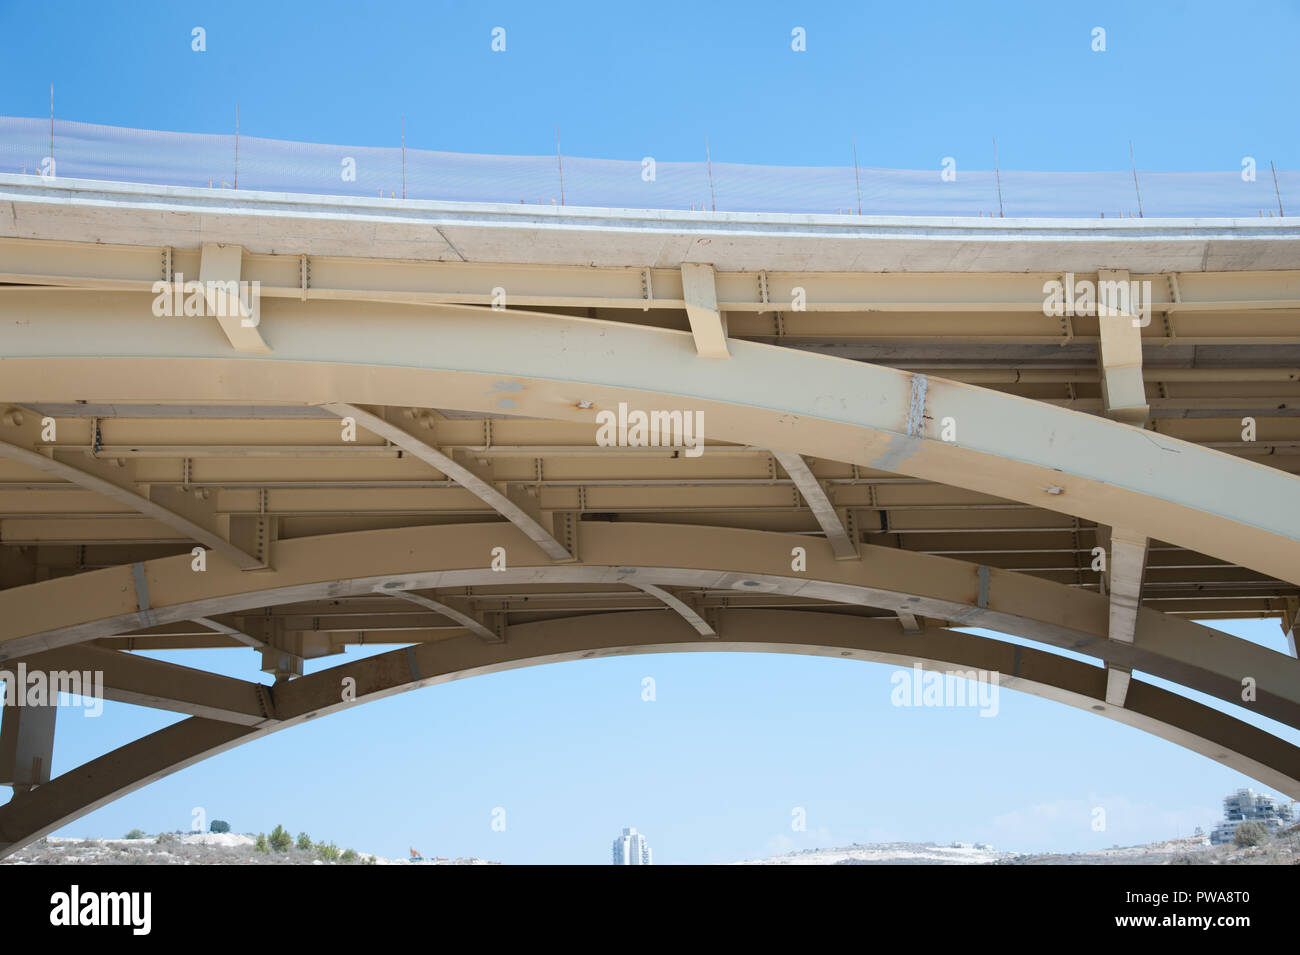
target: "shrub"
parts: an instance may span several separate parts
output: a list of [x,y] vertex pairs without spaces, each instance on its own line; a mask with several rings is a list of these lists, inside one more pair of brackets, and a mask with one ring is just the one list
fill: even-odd
[[213,820],[210,825],[209,830],[212,833],[229,833],[231,830],[231,826],[227,821],[221,820]]
[[283,852],[288,850],[293,844],[293,838],[281,825],[277,825],[269,837],[269,843],[272,849],[278,852]]
[[1241,847],[1258,846],[1267,839],[1267,830],[1263,823],[1257,822],[1244,822],[1237,826],[1234,832],[1234,841],[1237,846]]
[[138,828],[134,828],[124,835],[124,839],[131,840],[137,840],[146,838],[146,833],[142,830]]
[[327,845],[324,843],[317,843],[315,848],[321,859],[325,861],[334,861],[338,859],[339,855],[339,850],[336,844],[332,842]]
[[313,844],[309,836],[306,832],[300,832],[297,838],[297,848],[301,850],[308,851],[312,849]]
[[263,833],[259,833],[256,838],[255,845],[255,850],[262,853],[266,853],[269,852],[269,848],[266,835]]
[[359,857],[355,850],[349,848],[343,851],[340,857],[340,861],[346,864],[351,864],[356,863]]

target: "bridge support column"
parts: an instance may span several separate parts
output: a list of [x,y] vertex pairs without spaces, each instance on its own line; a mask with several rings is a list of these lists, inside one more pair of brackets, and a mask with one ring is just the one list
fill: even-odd
[[[56,699],[48,706],[5,706],[0,724],[0,784],[12,786],[15,793],[26,792],[50,781],[55,725],[58,707]],[[18,687],[16,692],[21,693],[24,688]]]
[[1098,319],[1100,331],[1099,357],[1104,404],[1107,417],[1144,428],[1151,412],[1146,398],[1141,345],[1141,328],[1137,305],[1129,295],[1130,275],[1127,270],[1101,270],[1098,274]]
[[682,263],[681,268],[683,295],[687,314],[698,356],[709,358],[729,358],[727,326],[726,318],[718,305],[714,267],[708,264]]
[[260,650],[262,659],[261,670],[274,675],[277,683],[303,676],[304,657],[282,649],[269,646]]
[[286,630],[283,617],[264,616],[245,619],[245,626],[249,633],[262,644],[259,648],[262,671],[274,675],[277,683],[298,678],[303,675],[303,664],[307,655],[303,632]]
[[[1123,528],[1109,528],[1110,551],[1106,574],[1107,591],[1109,595],[1109,640],[1132,644],[1135,638],[1148,543],[1148,539],[1138,532]],[[1131,677],[1131,668],[1110,666],[1107,675],[1106,702],[1115,706],[1124,706]]]
[[1287,605],[1282,622],[1282,628],[1286,634],[1289,652],[1293,658],[1300,657],[1297,645],[1297,629],[1300,625],[1300,599],[1294,598],[1287,598]]
[[[1145,393],[1138,305],[1129,292],[1131,274],[1126,270],[1101,270],[1098,274],[1098,318],[1101,338],[1099,352],[1102,392],[1106,416],[1142,428],[1146,427],[1150,412]],[[1099,536],[1106,539],[1109,555],[1104,577],[1109,600],[1109,640],[1132,644],[1134,640],[1148,545],[1147,537],[1133,529],[1118,527],[1102,528]],[[1131,678],[1131,669],[1111,666],[1107,671],[1106,702],[1115,706],[1124,707]]]

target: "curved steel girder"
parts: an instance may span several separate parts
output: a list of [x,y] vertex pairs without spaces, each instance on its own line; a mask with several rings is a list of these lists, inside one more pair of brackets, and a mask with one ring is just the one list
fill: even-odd
[[[205,572],[195,573],[186,554],[130,566],[109,568],[0,591],[0,659],[149,626],[297,601],[391,590],[421,590],[489,584],[584,583],[686,587],[779,593],[902,612],[1012,634],[1095,656],[1114,666],[1139,670],[1242,706],[1243,679],[1256,682],[1252,711],[1300,728],[1300,661],[1247,641],[1148,609],[1140,609],[1134,642],[1109,641],[1109,600],[1097,594],[1035,577],[949,558],[864,545],[859,561],[837,560],[823,541],[775,532],[682,525],[584,522],[579,525],[579,562],[557,566],[509,523],[425,526],[349,533],[280,541],[275,570],[250,574],[213,559]],[[806,547],[807,570],[791,571],[791,550],[797,545]],[[136,598],[138,580],[144,580],[151,606],[143,617]],[[506,548],[507,570],[490,570],[492,549]]]
[[[252,569],[262,566],[263,562],[239,548],[211,528],[202,526],[176,510],[163,506],[151,498],[142,495],[121,484],[114,483],[88,471],[0,440],[0,459],[6,459],[59,478],[101,495],[107,499],[123,505],[188,537],[223,556],[244,569]],[[168,493],[172,489],[159,489]]]
[[343,419],[350,417],[363,428],[379,435],[440,471],[476,496],[499,514],[514,524],[554,560],[572,561],[572,556],[556,538],[522,507],[470,470],[430,445],[373,413],[349,404],[332,403],[323,407]]
[[[1076,706],[1151,733],[1229,766],[1293,797],[1300,797],[1300,749],[1245,722],[1135,679],[1124,709],[1105,705],[1106,670],[1046,652],[942,629],[907,635],[896,621],[867,619],[833,612],[774,610],[726,610],[719,613],[722,630],[739,638],[703,641],[687,621],[666,612],[632,611],[535,622],[509,627],[506,643],[488,644],[471,635],[403,648],[318,672],[273,688],[279,723],[253,728],[195,717],[170,726],[87,763],[0,807],[0,857],[104,804],[171,773],[259,736],[352,706],[416,688],[538,664],[618,655],[692,651],[786,652],[929,668],[998,672],[1000,685]],[[355,701],[344,702],[340,688],[347,677],[355,680]]]
[[[1300,584],[1300,478],[1263,465],[1124,424],[961,383],[779,347],[733,340],[728,362],[700,359],[688,332],[561,316],[445,309],[432,321],[424,309],[378,303],[267,301],[261,326],[277,357],[229,357],[228,344],[203,323],[153,318],[142,295],[81,294],[35,299],[20,291],[0,299],[0,319],[41,307],[41,322],[12,323],[6,334],[5,374],[0,377],[0,401],[66,401],[71,394],[95,401],[218,401],[237,393],[248,401],[370,404],[454,408],[584,422],[596,429],[595,414],[625,401],[632,410],[691,410],[705,415],[704,434],[713,438],[836,460],[923,478],[1137,531]],[[948,422],[956,427],[955,441],[939,440]]]

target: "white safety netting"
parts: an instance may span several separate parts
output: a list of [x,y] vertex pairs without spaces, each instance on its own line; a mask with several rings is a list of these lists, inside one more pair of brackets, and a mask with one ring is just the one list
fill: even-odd
[[1136,187],[1132,170],[1104,172],[1000,172],[1000,203],[998,177],[993,171],[956,168],[955,180],[944,181],[939,168],[922,171],[843,167],[782,167],[713,162],[654,162],[563,157],[552,156],[479,155],[386,147],[337,146],[228,135],[163,132],[55,120],[19,118],[0,117],[0,173],[49,174],[52,154],[55,178],[323,195],[490,202],[665,210],[710,209],[727,212],[844,213],[875,215],[958,216],[1065,217],[1089,218],[1138,216],[1140,210],[1147,217],[1256,217],[1300,212],[1300,172],[1277,169],[1277,186],[1266,159],[1249,179],[1241,169],[1218,172],[1138,172]]

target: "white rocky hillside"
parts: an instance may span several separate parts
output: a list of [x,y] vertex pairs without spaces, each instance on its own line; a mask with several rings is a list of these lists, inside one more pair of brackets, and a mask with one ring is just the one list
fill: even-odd
[[[0,863],[11,865],[49,864],[112,864],[179,865],[212,864],[251,865],[335,865],[344,864],[409,865],[408,860],[388,858],[368,853],[357,853],[355,859],[343,856],[343,850],[333,847],[337,857],[327,850],[290,848],[284,851],[257,851],[257,836],[248,834],[176,832],[151,835],[134,839],[89,839],[58,837],[47,837],[19,850]],[[472,865],[493,864],[476,858],[431,859],[424,864],[449,864]]]

